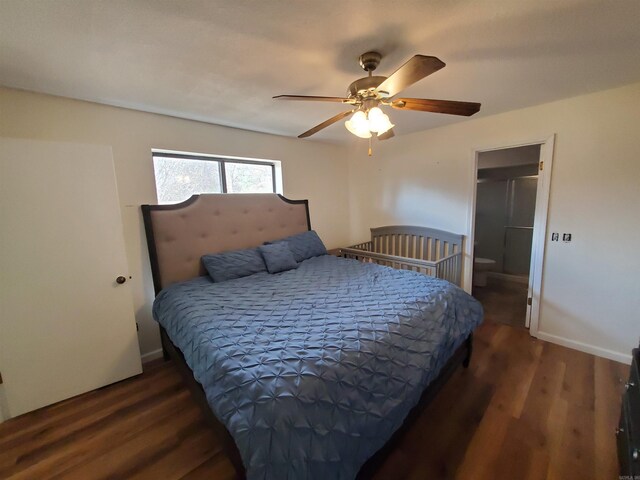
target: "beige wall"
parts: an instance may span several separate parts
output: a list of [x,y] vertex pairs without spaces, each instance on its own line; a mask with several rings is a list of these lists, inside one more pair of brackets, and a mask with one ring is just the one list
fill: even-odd
[[367,239],[369,227],[387,224],[419,224],[469,235],[469,208],[473,193],[473,150],[517,144],[556,134],[548,224],[548,240],[551,232],[573,233],[573,241],[569,243],[547,241],[542,290],[542,300],[539,329],[540,337],[620,360],[628,359],[631,348],[637,344],[640,332],[640,170],[640,83],[619,88],[425,131],[374,144],[374,157],[367,157],[365,141],[350,147],[349,177],[352,242]]
[[367,238],[370,226],[399,223],[426,225],[469,235],[469,210],[473,183],[472,152],[476,149],[511,145],[556,134],[548,232],[573,232],[573,242],[569,244],[547,242],[540,324],[541,337],[612,358],[625,359],[640,335],[640,254],[640,224],[637,211],[640,204],[640,111],[640,84],[633,85],[399,137],[386,142],[374,143],[374,157],[366,157],[367,142],[355,139],[344,147],[268,135],[66,99],[0,88],[0,136],[112,145],[121,203],[128,258],[132,275],[136,314],[140,327],[141,350],[146,354],[159,348],[156,326],[149,315],[153,294],[139,205],[156,201],[150,148],[159,148],[282,160],[285,195],[291,198],[310,198],[312,223],[331,248]]
[[348,236],[347,179],[345,173],[345,150],[338,146],[253,132],[62,98],[2,88],[0,92],[0,136],[108,145],[112,146],[120,199],[128,261],[133,279],[133,290],[136,318],[140,328],[139,335],[142,354],[153,352],[160,347],[157,327],[151,316],[151,306],[154,296],[140,211],[140,204],[156,202],[151,149],[156,148],[226,155],[281,160],[285,196],[294,199],[309,198],[312,224],[330,248],[344,245]]

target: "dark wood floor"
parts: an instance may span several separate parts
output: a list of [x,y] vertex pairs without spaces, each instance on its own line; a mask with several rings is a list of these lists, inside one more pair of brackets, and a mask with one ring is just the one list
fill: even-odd
[[[468,371],[460,368],[407,434],[377,475],[377,479],[516,479],[521,480],[554,479],[618,479],[614,432],[618,415],[622,385],[619,380],[627,374],[627,366],[530,338],[526,330],[495,323],[489,319],[477,332],[473,361]],[[233,471],[171,363],[156,362],[140,376],[60,403],[0,424],[0,478],[46,479],[51,478],[80,479],[134,478],[147,479],[232,479]]]
[[522,283],[510,281],[506,281],[490,277],[485,287],[473,287],[473,296],[481,302],[485,310],[485,317],[499,323],[524,328],[527,305],[528,287],[527,283]]

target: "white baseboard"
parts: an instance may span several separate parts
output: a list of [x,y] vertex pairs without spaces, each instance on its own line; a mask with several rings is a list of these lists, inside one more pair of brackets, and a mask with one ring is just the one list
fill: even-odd
[[163,353],[162,348],[156,350],[154,350],[141,355],[141,360],[143,364],[162,357]]
[[618,352],[573,340],[572,340],[559,336],[539,331],[535,336],[539,339],[580,351],[612,360],[629,365],[631,364],[631,354],[626,354]]

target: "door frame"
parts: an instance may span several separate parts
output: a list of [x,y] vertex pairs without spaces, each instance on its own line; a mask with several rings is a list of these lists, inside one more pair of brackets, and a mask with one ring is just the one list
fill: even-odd
[[540,160],[542,167],[538,172],[538,180],[534,221],[528,291],[528,295],[531,299],[531,305],[527,305],[526,323],[532,336],[537,336],[539,324],[539,318],[542,293],[542,277],[543,273],[551,180],[554,153],[555,133],[549,136],[516,142],[473,148],[471,154],[471,163],[470,190],[472,194],[469,204],[468,217],[468,228],[469,236],[465,246],[465,256],[467,260],[465,268],[468,273],[465,277],[465,290],[472,292],[472,282],[474,253],[475,221],[477,187],[478,157],[480,153],[532,145],[541,145]]

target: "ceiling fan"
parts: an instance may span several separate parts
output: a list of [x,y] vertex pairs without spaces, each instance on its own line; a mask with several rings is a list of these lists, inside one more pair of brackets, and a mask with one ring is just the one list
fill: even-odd
[[362,138],[371,138],[375,132],[379,141],[394,137],[393,124],[379,106],[389,106],[398,110],[410,110],[466,116],[471,116],[480,110],[481,103],[413,98],[395,98],[401,91],[444,67],[445,63],[433,56],[415,55],[388,77],[371,75],[378,66],[382,57],[379,52],[367,52],[359,56],[359,64],[369,75],[356,80],[349,85],[346,97],[309,96],[301,95],[279,95],[272,98],[282,100],[335,102],[350,105],[351,109],[340,113],[299,135],[298,139],[308,137],[333,124],[352,115],[354,116],[345,122],[346,128],[355,135]]

